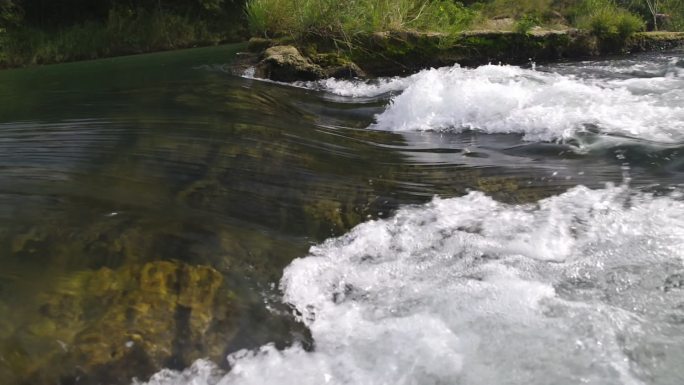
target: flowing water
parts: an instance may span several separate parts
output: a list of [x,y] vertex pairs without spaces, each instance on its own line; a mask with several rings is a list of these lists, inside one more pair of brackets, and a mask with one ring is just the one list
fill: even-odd
[[[1,72],[0,77],[0,374],[7,384],[127,384],[132,381],[153,385],[310,384],[684,384],[684,124],[684,53],[677,51],[597,61],[521,67],[499,66],[431,69],[409,77],[362,82],[333,80],[285,85],[232,75],[228,65],[240,45]],[[172,265],[194,284],[174,277],[175,290],[154,272]],[[200,271],[200,265],[220,275],[220,290]]]

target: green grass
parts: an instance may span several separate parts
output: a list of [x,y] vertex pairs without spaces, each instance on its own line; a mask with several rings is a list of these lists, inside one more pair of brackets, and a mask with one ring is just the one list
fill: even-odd
[[[590,31],[602,38],[626,37],[645,28],[645,24],[641,17],[622,7],[614,0],[509,0],[469,1],[467,6],[452,0],[247,0],[246,11],[249,25],[254,35],[268,37],[288,36],[296,39],[319,37],[348,40],[356,34],[383,31],[408,30],[440,32],[448,34],[454,34],[468,28],[475,22],[479,25],[487,25],[491,18],[510,18],[514,20],[513,30],[524,34],[537,25],[549,28],[557,26],[566,27],[572,25]],[[679,2],[684,4],[684,0],[669,0],[668,4]]]
[[532,16],[539,19],[548,17],[553,8],[554,0],[492,0],[494,1],[484,2],[482,8],[485,16],[496,17],[506,16],[518,19],[527,16]]
[[450,33],[461,31],[470,24],[477,13],[452,0],[248,0],[246,7],[248,21],[253,34],[267,37],[288,36],[298,39],[315,36],[347,39],[357,34],[380,31],[411,30]]
[[[511,30],[524,34],[537,26],[548,29],[566,29],[571,26],[590,31],[601,38],[610,40],[623,39],[633,33],[644,29],[649,16],[643,0],[482,0],[478,1],[434,0],[230,0],[232,5],[221,17],[195,16],[174,13],[173,9],[146,9],[114,6],[105,20],[87,21],[57,29],[37,28],[23,23],[17,13],[5,8],[0,9],[0,68],[88,59],[213,44],[224,41],[234,41],[240,38],[239,31],[245,18],[254,36],[272,37],[285,37],[299,41],[315,38],[331,42],[353,42],[357,36],[386,31],[424,31],[444,33],[447,41],[466,29]],[[660,28],[673,31],[684,30],[684,0],[661,0],[661,11],[670,17]],[[222,2],[209,0],[209,4]],[[244,3],[244,13],[239,12]]]

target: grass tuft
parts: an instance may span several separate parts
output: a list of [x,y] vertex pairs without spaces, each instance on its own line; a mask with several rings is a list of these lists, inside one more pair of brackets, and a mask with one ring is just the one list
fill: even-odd
[[477,13],[459,3],[449,0],[248,0],[246,8],[249,25],[253,33],[267,37],[288,36],[299,39],[315,36],[346,39],[356,34],[381,31],[410,30],[440,32],[449,34],[461,31],[470,24]]

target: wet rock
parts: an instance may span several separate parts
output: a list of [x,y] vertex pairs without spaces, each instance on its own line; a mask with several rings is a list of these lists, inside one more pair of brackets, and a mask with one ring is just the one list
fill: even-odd
[[259,53],[274,45],[273,40],[269,39],[256,37],[252,37],[248,42],[247,50],[251,52]]
[[352,61],[342,55],[335,53],[326,53],[324,54],[319,54],[311,55],[311,60],[322,68],[326,77],[330,77],[334,78],[343,79],[362,78],[367,76],[362,69]]
[[641,33],[636,33],[627,39],[626,45],[629,52],[643,52],[665,50],[684,46],[684,32],[639,32]]
[[39,317],[18,330],[2,345],[3,367],[0,372],[11,371],[15,381],[10,383],[29,383],[34,384],[76,381],[80,384],[101,383],[128,383],[133,376],[146,376],[164,367],[185,367],[198,358],[209,357],[219,362],[223,359],[225,345],[235,333],[235,297],[223,288],[223,276],[211,267],[190,265],[178,262],[157,261],[143,264],[129,265],[115,270],[107,268],[77,273],[63,279],[54,292],[44,293]]
[[323,69],[304,56],[293,46],[275,46],[264,50],[263,59],[256,65],[255,75],[260,78],[270,79],[275,81],[290,82],[301,80],[318,80],[325,76]]
[[[514,32],[512,18],[503,17],[489,20],[484,30],[467,31],[457,35],[429,32],[405,31],[377,32],[356,37],[356,44],[341,54],[338,45],[321,39],[300,43],[301,52],[288,40],[252,39],[249,49],[255,52],[263,50],[262,59],[256,67],[256,76],[279,81],[315,80],[325,77],[347,78],[408,75],[429,67],[449,66],[456,63],[466,66],[476,66],[490,63],[523,64],[532,61],[540,62],[594,57],[604,55],[669,49],[684,45],[684,32],[639,32],[627,38],[618,36],[598,37],[589,32],[565,27],[560,30],[537,28],[525,34]],[[550,14],[548,19],[563,27],[567,24],[562,15]]]
[[671,275],[667,277],[663,286],[663,291],[667,292],[684,288],[684,272],[680,272]]
[[573,57],[593,56],[586,44],[591,40],[585,40],[585,35],[573,30],[557,31],[538,30],[526,35],[511,31],[482,30],[465,32],[453,36],[437,33],[406,31],[399,31],[375,33],[365,38],[367,48],[355,50],[352,54],[353,60],[372,76],[384,76],[407,75],[425,68],[447,66],[457,63],[467,66],[476,66],[489,63],[523,64],[533,60],[545,61]]

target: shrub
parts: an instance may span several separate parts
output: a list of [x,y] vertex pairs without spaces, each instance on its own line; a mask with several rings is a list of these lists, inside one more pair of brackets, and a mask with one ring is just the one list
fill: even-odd
[[515,32],[523,34],[528,34],[534,27],[539,26],[541,22],[537,17],[529,15],[525,15],[516,22],[515,27]]
[[645,29],[645,21],[638,16],[633,14],[628,11],[624,10],[625,11],[619,11],[616,17],[616,28],[618,36],[625,39],[636,32],[641,31]]
[[41,29],[24,26],[0,30],[0,67],[11,67],[24,65],[41,64],[90,59],[115,55],[129,54],[186,47],[198,44],[218,43],[223,37],[218,33],[211,33],[206,22],[170,13],[116,7],[111,9],[105,22],[86,22],[49,32]]
[[632,34],[645,28],[645,23],[640,17],[631,13],[626,9],[618,7],[614,0],[585,0],[581,5],[577,13],[577,18],[576,23],[578,27],[589,30],[595,35],[601,38],[626,38]]

